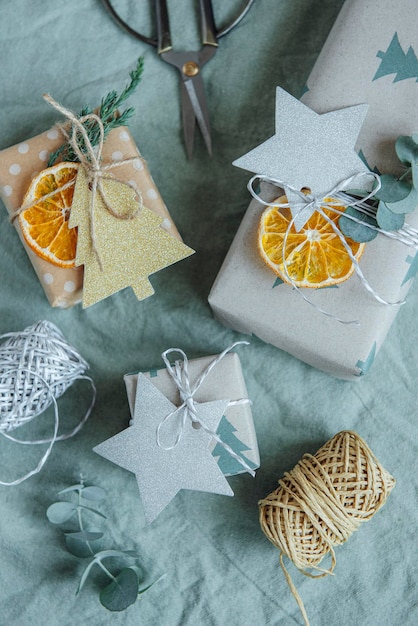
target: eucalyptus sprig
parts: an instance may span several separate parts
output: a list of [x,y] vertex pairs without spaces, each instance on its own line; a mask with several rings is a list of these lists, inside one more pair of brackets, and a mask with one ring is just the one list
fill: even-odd
[[[49,521],[55,525],[62,525],[72,520],[76,527],[69,531],[64,531],[67,549],[74,555],[80,558],[89,558],[89,561],[81,577],[76,594],[80,592],[96,566],[102,570],[110,580],[109,584],[101,590],[99,598],[102,605],[110,611],[123,611],[135,602],[142,594],[153,586],[161,577],[145,587],[139,588],[144,575],[143,570],[136,564],[140,558],[136,552],[129,550],[105,549],[99,549],[98,542],[105,534],[94,525],[86,525],[84,519],[85,515],[106,519],[105,515],[89,504],[102,502],[106,496],[105,490],[96,486],[86,486],[82,476],[80,482],[60,491],[59,495],[76,495],[76,501],[58,501],[49,506],[46,513]],[[119,563],[128,561],[132,564],[121,567],[115,572],[110,570],[104,560],[115,559]]]
[[[366,214],[354,207],[348,207],[345,214],[354,217],[358,222],[342,215],[338,223],[343,234],[358,242],[368,242],[375,238],[378,233],[377,227],[386,231],[392,231],[399,230],[404,225],[405,215],[412,212],[418,205],[418,133],[411,136],[401,136],[396,140],[395,147],[398,158],[406,168],[402,175],[398,178],[389,174],[380,175],[381,187],[374,195],[373,199],[369,201],[365,207]],[[352,195],[356,195],[355,191]]]
[[[130,82],[119,95],[114,89],[108,93],[102,100],[99,108],[97,112],[98,117],[102,120],[104,129],[104,138],[106,138],[109,132],[114,128],[126,125],[129,119],[133,116],[135,109],[132,107],[126,108],[123,112],[119,112],[119,108],[135,91],[141,80],[144,68],[144,59],[141,55],[138,60],[136,68],[130,72]],[[77,162],[78,158],[73,149],[68,143],[63,143],[55,152],[51,153],[48,163],[48,167],[54,165],[58,160],[63,161]],[[87,132],[88,137],[93,147],[98,145],[100,137],[99,129],[97,123],[93,120],[85,120],[83,124]],[[92,114],[94,112],[92,107],[88,105],[79,112],[79,118]],[[82,138],[80,138],[80,147],[83,152],[84,147]]]

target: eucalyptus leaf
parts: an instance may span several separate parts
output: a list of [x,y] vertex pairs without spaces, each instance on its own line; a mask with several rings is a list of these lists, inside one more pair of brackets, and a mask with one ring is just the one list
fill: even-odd
[[106,517],[104,514],[97,510],[90,507],[88,507],[84,505],[79,505],[78,509],[79,508],[82,509],[87,510],[94,513],[98,515],[104,519],[106,519]]
[[97,564],[97,561],[95,556],[89,563],[85,569],[80,580],[80,582],[77,589],[76,594],[77,595],[79,594],[87,579],[93,566]]
[[91,541],[95,541],[103,537],[103,533],[101,532],[89,531],[85,530],[81,530],[76,532],[66,533],[66,536],[75,539],[86,542]]
[[100,596],[100,603],[107,609],[115,612],[124,610],[137,601],[138,593],[138,586],[139,582],[136,572],[131,568],[124,568],[112,582],[101,591]]
[[141,568],[135,565],[131,565],[129,569],[133,569],[137,575],[139,581],[143,578],[144,574]]
[[407,136],[399,136],[395,143],[395,147],[398,157],[402,163],[409,166],[414,163],[418,163],[418,146],[414,139],[414,136],[411,137]]
[[112,557],[125,557],[127,556],[133,558],[138,558],[138,556],[136,552],[132,551],[123,551],[111,549],[112,550],[103,550],[101,551],[96,554],[96,558],[97,560]]
[[69,492],[78,491],[82,490],[84,486],[83,484],[76,484],[64,489],[59,492],[58,491],[59,495],[61,495]]
[[375,193],[375,197],[380,200],[382,200],[387,203],[396,203],[406,198],[410,193],[412,186],[410,183],[398,180],[395,176],[388,174],[384,174],[380,176],[381,184],[381,188]]
[[165,578],[166,574],[162,574],[161,576],[151,583],[144,587],[138,590],[138,595],[141,595],[147,591],[151,588],[157,583],[164,578]]
[[88,486],[83,489],[82,494],[81,494],[83,498],[85,498],[89,500],[98,502],[102,500],[106,497],[106,493],[105,490],[100,487],[94,486]]
[[56,502],[49,506],[46,513],[49,521],[54,524],[61,524],[67,521],[76,513],[77,509],[76,505],[70,502]]
[[91,547],[85,542],[78,539],[74,539],[71,535],[66,535],[65,540],[66,546],[70,553],[77,557],[82,558],[92,557],[94,553]]
[[418,145],[418,133],[413,133],[411,137],[414,142]]
[[404,219],[404,214],[400,214],[392,212],[385,203],[381,201],[378,208],[377,215],[377,220],[379,227],[385,230],[390,231],[399,230],[403,226],[405,218]]
[[[359,243],[372,241],[377,235],[377,231],[367,226],[367,224],[376,225],[375,219],[362,213],[354,207],[348,207],[339,220],[339,227],[342,233],[347,237],[349,237]],[[351,219],[348,216],[354,217],[362,223],[360,223]]]
[[388,209],[394,213],[399,214],[412,213],[410,212],[414,211],[418,204],[418,190],[413,187],[412,186],[410,192],[406,198],[397,202],[385,202]]
[[416,190],[418,190],[418,165],[417,163],[413,163],[411,167],[412,175],[413,185]]

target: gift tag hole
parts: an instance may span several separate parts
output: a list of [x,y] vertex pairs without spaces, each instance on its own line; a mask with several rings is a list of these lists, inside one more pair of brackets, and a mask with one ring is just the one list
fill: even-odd
[[193,421],[192,424],[193,428],[197,430],[199,430],[201,428],[201,424],[198,422]]

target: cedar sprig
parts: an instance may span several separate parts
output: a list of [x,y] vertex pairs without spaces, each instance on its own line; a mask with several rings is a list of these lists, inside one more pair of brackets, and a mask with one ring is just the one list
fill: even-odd
[[[104,140],[112,129],[127,125],[128,120],[133,116],[135,109],[130,107],[119,113],[118,109],[135,91],[138,85],[141,80],[144,68],[144,59],[141,55],[138,60],[136,68],[130,72],[130,82],[119,95],[114,89],[108,93],[102,100],[99,108],[97,114],[103,122],[104,130]],[[70,145],[67,141],[49,156],[48,167],[54,165],[58,160],[63,161],[77,162],[79,159]],[[99,144],[100,135],[98,127],[94,120],[86,120],[83,124],[87,132],[89,140],[93,147]],[[86,105],[79,113],[80,118],[93,113],[92,106]],[[85,147],[84,142],[81,137],[79,147],[85,153]]]

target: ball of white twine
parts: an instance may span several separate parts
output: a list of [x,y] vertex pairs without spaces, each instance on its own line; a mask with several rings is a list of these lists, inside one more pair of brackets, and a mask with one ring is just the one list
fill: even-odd
[[[42,469],[56,441],[66,439],[76,434],[82,427],[88,418],[94,405],[96,392],[92,379],[84,375],[89,365],[78,352],[66,340],[58,328],[49,321],[40,321],[20,332],[3,334],[0,339],[6,339],[0,347],[0,434],[9,439],[18,443],[32,445],[49,443],[49,446],[36,468],[13,482],[0,482],[0,484],[9,486],[19,484]],[[58,436],[59,417],[56,401],[76,380],[84,379],[89,381],[93,391],[92,401],[85,415],[71,432]],[[11,437],[10,432],[30,421],[45,411],[52,404],[54,405],[55,415],[54,435],[49,439],[25,441]]]

